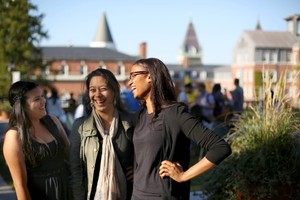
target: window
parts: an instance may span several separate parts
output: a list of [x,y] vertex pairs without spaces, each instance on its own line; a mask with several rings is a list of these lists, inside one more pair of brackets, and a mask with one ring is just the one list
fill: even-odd
[[287,71],[286,74],[286,81],[288,82],[292,82],[293,80],[293,71]]
[[207,77],[207,72],[206,71],[202,71],[201,73],[200,71],[200,78],[201,80],[205,80]]
[[69,67],[65,61],[64,60],[61,64],[61,74],[66,75],[68,75],[69,71]]
[[275,70],[272,70],[268,71],[264,71],[263,74],[264,72],[263,77],[264,81],[267,81],[269,78],[272,82],[276,83],[274,82],[277,82],[277,71]]
[[256,49],[255,56],[255,61],[257,62],[261,62],[263,59],[262,60],[263,56],[263,50],[261,49]]
[[173,75],[174,80],[175,79],[179,79],[180,77],[180,73],[179,72],[175,72]]
[[264,50],[263,53],[263,61],[267,63],[271,60],[270,59],[269,56],[270,58],[270,54],[269,50]]
[[279,62],[286,62],[287,61],[286,54],[286,50],[280,50],[279,53]]
[[287,62],[291,62],[291,52],[289,50],[287,53]]
[[243,78],[242,77],[242,71],[241,70],[237,70],[236,73],[235,77],[239,79]]
[[80,68],[80,74],[83,75],[87,74],[87,66],[85,65],[81,65]]
[[277,57],[276,50],[271,50],[270,58],[270,62],[273,63],[277,62]]
[[296,36],[300,36],[300,21],[299,18],[296,22]]
[[88,70],[87,67],[86,63],[84,62],[86,61],[81,61],[80,64],[80,74],[82,75],[86,75]]
[[124,62],[118,62],[117,69],[117,75],[124,75],[125,77],[125,67],[123,63]]
[[189,50],[189,53],[194,54],[198,53],[197,52],[197,48],[195,46],[191,46]]
[[194,78],[198,78],[198,72],[196,71],[192,71],[191,77]]

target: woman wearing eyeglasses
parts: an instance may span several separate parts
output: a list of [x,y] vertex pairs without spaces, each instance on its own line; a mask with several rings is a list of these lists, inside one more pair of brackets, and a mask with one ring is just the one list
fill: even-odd
[[132,142],[133,126],[131,115],[124,111],[121,102],[119,85],[113,73],[105,69],[97,69],[87,75],[86,82],[86,93],[87,100],[86,111],[87,115],[76,120],[73,126],[71,136],[71,147],[70,160],[72,180],[71,183],[74,200],[78,199],[83,200],[87,199],[120,200],[130,199],[132,190],[133,146]]
[[[223,160],[231,154],[231,148],[225,141],[210,130],[202,126],[198,120],[189,114],[186,107],[176,102],[175,88],[167,68],[163,62],[155,58],[141,59],[135,62],[131,69],[129,84],[133,92],[135,98],[141,100],[143,104],[143,108],[139,114],[133,137],[134,151],[135,158],[133,191],[132,200],[155,199],[189,199],[189,180],[198,176],[217,165]],[[189,156],[190,140],[191,139],[202,148],[206,149],[206,155],[194,165],[188,168],[189,162]]]

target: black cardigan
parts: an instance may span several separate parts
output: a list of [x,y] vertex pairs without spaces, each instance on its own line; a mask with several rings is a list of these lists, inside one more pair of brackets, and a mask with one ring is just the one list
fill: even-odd
[[[164,150],[163,156],[162,160],[169,160],[173,162],[179,162],[182,166],[184,170],[187,170],[189,165],[190,148],[190,144],[189,139],[193,140],[198,146],[205,149],[206,153],[205,157],[214,164],[218,164],[227,157],[231,154],[231,148],[227,142],[226,142],[212,131],[202,126],[198,119],[189,114],[185,106],[180,104],[176,104],[169,107],[165,110],[163,118],[164,126],[164,138],[165,138],[163,150]],[[162,178],[163,194],[163,199],[189,199],[190,188],[189,185],[189,181],[184,183],[178,183],[170,178]]]

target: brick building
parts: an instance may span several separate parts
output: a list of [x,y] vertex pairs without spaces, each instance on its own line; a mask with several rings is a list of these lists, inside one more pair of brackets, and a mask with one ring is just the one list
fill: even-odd
[[76,99],[84,90],[84,83],[86,75],[90,72],[100,67],[108,69],[113,72],[119,81],[123,81],[129,76],[129,72],[132,65],[137,59],[146,57],[146,43],[141,43],[139,49],[138,55],[134,56],[128,55],[117,50],[111,33],[109,27],[106,14],[104,13],[100,22],[94,39],[88,47],[62,46],[42,47],[43,59],[45,63],[50,63],[44,70],[38,73],[43,73],[48,81],[55,87],[56,87],[60,95],[73,92]]
[[277,31],[263,31],[258,20],[258,22],[255,30],[242,32],[238,40],[233,53],[233,61],[231,69],[233,78],[240,78],[240,84],[244,89],[245,101],[253,101],[257,97],[261,98],[263,91],[261,91],[259,95],[254,93],[255,89],[254,75],[255,71],[263,71],[270,70],[272,78],[272,82],[276,84],[280,76],[285,76],[287,85],[285,93],[293,99],[292,104],[298,107],[300,106],[299,94],[299,75],[298,80],[294,81],[296,74],[299,73],[300,53],[300,15],[293,15],[286,18],[288,30],[283,32]]

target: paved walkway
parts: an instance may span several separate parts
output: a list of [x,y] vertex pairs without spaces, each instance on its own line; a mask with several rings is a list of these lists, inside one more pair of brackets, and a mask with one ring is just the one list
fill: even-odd
[[1,175],[0,177],[0,199],[3,200],[16,200],[16,196],[14,190],[10,187],[12,186],[7,185],[7,184],[3,179]]
[[[0,178],[0,200],[16,200],[16,196],[14,190],[9,186],[6,183],[3,179],[1,175]],[[190,195],[190,200],[204,200],[208,199],[200,192],[202,191],[198,191],[194,192],[191,192]]]

